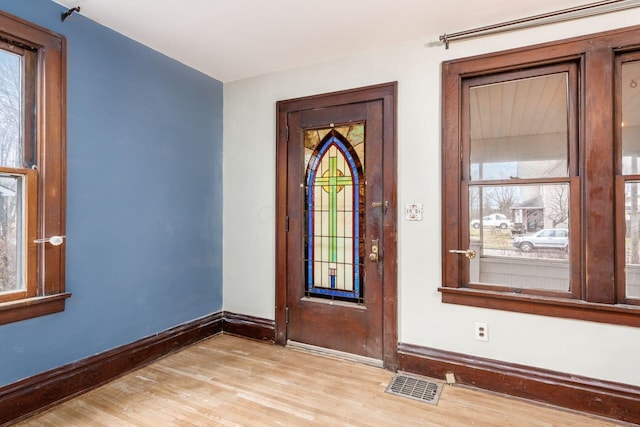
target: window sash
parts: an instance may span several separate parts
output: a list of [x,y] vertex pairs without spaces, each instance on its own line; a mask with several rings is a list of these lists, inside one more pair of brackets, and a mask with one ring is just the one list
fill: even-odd
[[[569,211],[573,212],[570,217],[569,250],[567,257],[569,272],[569,289],[565,291],[558,289],[538,289],[529,287],[513,286],[474,281],[472,277],[472,263],[482,262],[483,254],[477,253],[478,259],[471,261],[458,256],[458,260],[460,271],[460,278],[457,287],[498,292],[512,292],[524,295],[532,295],[579,299],[581,290],[580,283],[581,262],[580,251],[572,248],[578,248],[580,243],[580,222],[579,215],[580,197],[579,186],[580,182],[578,177],[574,177],[569,180],[550,179],[537,181],[530,180],[535,184],[563,183],[568,185],[569,193]],[[462,207],[460,227],[460,234],[463,242],[471,242],[471,227],[466,225],[471,223],[468,206],[465,202],[469,199],[469,187],[478,185],[475,181],[473,184],[461,183],[461,202]],[[509,185],[524,185],[518,179],[518,183],[510,182]],[[454,255],[449,253],[448,256]]]
[[20,275],[24,283],[24,288],[18,290],[7,292],[0,293],[0,302],[5,302],[34,297],[38,295],[37,279],[37,248],[35,242],[36,238],[38,205],[37,184],[37,174],[36,170],[30,169],[6,168],[0,167],[0,176],[18,176],[22,177],[20,211],[21,233],[19,234],[20,244],[18,266],[21,270]]

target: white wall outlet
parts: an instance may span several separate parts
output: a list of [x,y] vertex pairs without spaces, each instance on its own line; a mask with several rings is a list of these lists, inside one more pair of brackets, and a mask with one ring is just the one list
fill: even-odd
[[423,217],[423,207],[422,203],[413,203],[409,204],[405,204],[405,219],[408,221],[421,221]]
[[489,340],[488,335],[488,327],[487,323],[480,322],[476,322],[475,325],[475,339],[481,341],[487,341]]

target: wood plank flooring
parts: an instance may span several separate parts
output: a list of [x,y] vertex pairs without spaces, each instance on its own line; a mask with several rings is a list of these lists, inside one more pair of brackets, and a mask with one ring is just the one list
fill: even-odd
[[515,426],[574,426],[607,427],[623,425],[584,415],[456,386],[444,386],[438,405],[432,405],[384,393],[394,374],[383,369],[226,335],[219,335],[203,341],[105,385],[22,421],[17,426],[250,426]]

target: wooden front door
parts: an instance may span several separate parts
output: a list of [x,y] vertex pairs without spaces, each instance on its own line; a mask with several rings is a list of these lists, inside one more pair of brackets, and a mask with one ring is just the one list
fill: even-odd
[[395,83],[325,95],[278,102],[278,130],[277,197],[278,201],[276,315],[277,341],[282,344],[292,341],[354,354],[381,361],[389,368],[395,368],[395,350],[397,343],[396,262]]

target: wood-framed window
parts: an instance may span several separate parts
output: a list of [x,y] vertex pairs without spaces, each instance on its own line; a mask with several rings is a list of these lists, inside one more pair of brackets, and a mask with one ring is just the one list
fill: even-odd
[[0,12],[0,324],[12,322],[64,310],[65,299],[70,295],[65,292],[65,254],[66,158],[65,128],[66,116],[66,41],[62,36],[10,15]]
[[442,141],[443,183],[443,284],[441,288],[443,302],[626,325],[640,326],[640,26],[541,45],[445,62],[443,66],[443,137]]

